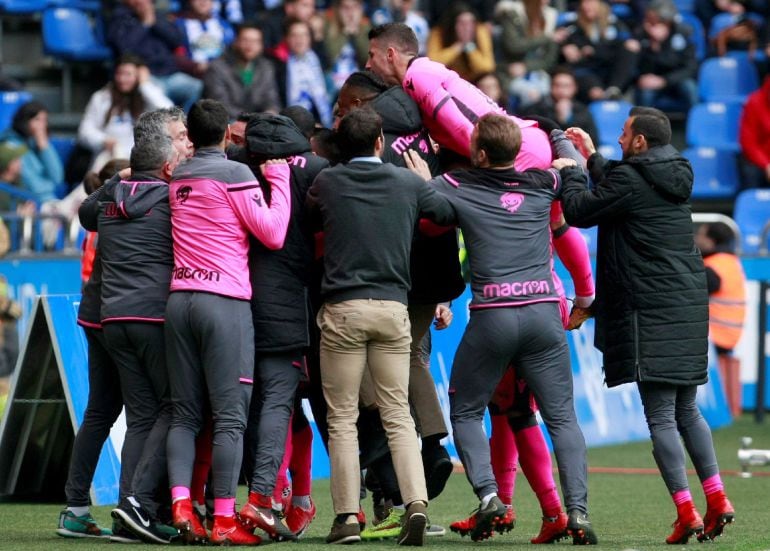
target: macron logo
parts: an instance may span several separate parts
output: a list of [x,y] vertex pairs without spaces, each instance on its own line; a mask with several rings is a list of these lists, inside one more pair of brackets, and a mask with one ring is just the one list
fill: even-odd
[[501,206],[511,213],[516,213],[524,201],[524,194],[512,192],[508,192],[503,194],[500,198]]

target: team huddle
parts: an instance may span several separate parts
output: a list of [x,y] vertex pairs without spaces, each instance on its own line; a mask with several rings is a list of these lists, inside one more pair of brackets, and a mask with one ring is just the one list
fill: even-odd
[[[669,119],[653,108],[633,108],[620,138],[624,161],[604,161],[585,131],[512,116],[444,65],[417,56],[417,38],[408,26],[394,22],[371,30],[367,70],[351,75],[340,91],[334,132],[315,132],[302,110],[246,115],[230,126],[227,109],[215,100],[199,100],[186,115],[176,107],[144,113],[136,123],[129,166],[103,170],[104,183],[85,200],[79,211],[82,226],[98,235],[97,253],[77,317],[89,340],[89,404],[75,442],[57,534],[67,537],[105,537],[124,542],[258,545],[263,533],[275,541],[297,540],[317,513],[311,495],[311,429],[299,403],[307,397],[330,459],[334,520],[325,542],[335,544],[393,537],[399,545],[417,546],[446,531],[429,520],[428,503],[441,493],[454,467],[440,441],[448,435],[429,367],[431,324],[439,331],[452,322],[451,302],[465,289],[458,259],[457,229],[461,230],[469,260],[470,320],[455,355],[449,386],[450,419],[457,452],[479,503],[471,517],[452,523],[451,530],[478,542],[514,527],[513,480],[518,463],[539,500],[544,520],[532,543],[550,543],[569,537],[576,544],[599,543],[588,509],[586,444],[576,418],[566,333],[593,314],[608,387],[630,382],[638,385],[653,442],[653,454],[678,512],[668,544],[715,539],[735,517],[724,491],[709,429],[695,405],[696,387],[706,381],[708,303],[703,262],[693,240],[688,200],[693,170],[672,146]],[[121,457],[120,497],[111,531],[100,527],[89,513],[89,488],[101,447],[124,406],[127,429]],[[681,438],[701,481],[708,505],[704,518],[696,510],[688,484]],[[596,289],[586,245],[577,227],[599,226]],[[568,270],[576,292],[571,307],[553,267],[554,251]],[[538,411],[552,439],[563,503],[554,480],[550,453],[535,416]],[[369,527],[360,505],[362,484],[371,492],[375,508]],[[241,476],[249,485],[248,502],[236,508],[236,487]],[[483,418],[488,408],[492,425],[491,439],[484,433]]]

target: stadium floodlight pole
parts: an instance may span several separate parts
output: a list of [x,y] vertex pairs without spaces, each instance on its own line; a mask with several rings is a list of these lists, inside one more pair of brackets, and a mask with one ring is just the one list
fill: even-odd
[[767,353],[766,344],[767,322],[767,309],[768,303],[767,296],[770,285],[766,279],[760,282],[759,313],[758,335],[759,333],[758,346],[758,365],[756,397],[755,420],[758,423],[764,423],[765,408],[765,387],[767,379]]

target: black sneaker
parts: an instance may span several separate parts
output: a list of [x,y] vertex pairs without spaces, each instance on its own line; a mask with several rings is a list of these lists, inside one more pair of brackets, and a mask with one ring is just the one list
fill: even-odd
[[398,545],[415,546],[422,546],[424,543],[426,528],[428,524],[428,520],[426,508],[426,504],[421,501],[415,501],[408,506],[403,518],[402,525],[397,541]]
[[343,521],[334,520],[330,532],[325,541],[330,544],[349,544],[359,542],[361,541],[359,523],[356,517],[356,522],[350,523]]
[[442,445],[423,452],[422,456],[424,468],[428,499],[433,500],[441,494],[453,470],[453,465],[446,450]]
[[573,539],[573,545],[594,545],[598,543],[598,539],[593,529],[587,513],[583,513],[577,510],[573,510],[569,512],[567,527],[567,532]]
[[480,541],[491,537],[498,523],[502,521],[506,514],[506,508],[498,496],[494,496],[484,508],[480,508],[474,513],[475,522],[470,534],[472,541]]
[[132,495],[120,502],[117,508],[113,509],[111,514],[114,519],[118,519],[123,523],[124,527],[142,540],[148,543],[161,544],[169,544],[173,538],[173,534],[149,515],[147,511],[143,509],[139,503]]

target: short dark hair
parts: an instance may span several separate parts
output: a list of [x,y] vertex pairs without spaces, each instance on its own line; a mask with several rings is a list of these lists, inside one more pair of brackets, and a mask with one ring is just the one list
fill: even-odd
[[372,28],[369,32],[368,36],[369,40],[376,39],[380,40],[386,45],[394,47],[402,53],[410,55],[417,56],[419,51],[419,46],[417,38],[414,32],[410,27],[403,23],[386,23]]
[[16,112],[13,117],[11,126],[14,131],[24,138],[29,138],[31,134],[29,130],[29,121],[43,111],[48,111],[47,107],[41,102],[36,100],[32,100],[22,105]]
[[550,73],[551,79],[558,75],[562,74],[570,76],[574,80],[576,80],[575,74],[573,69],[568,65],[559,65],[552,69]]
[[303,25],[307,28],[310,33],[312,39],[312,29],[309,22],[303,20],[295,17],[289,17],[284,20],[283,27],[283,36],[287,36],[291,27],[298,24]]
[[630,127],[632,131],[633,135],[640,135],[644,136],[649,147],[661,146],[670,144],[672,133],[670,121],[666,115],[657,108],[637,106],[630,110],[629,115],[633,120]]
[[342,87],[350,88],[379,95],[390,87],[376,74],[369,70],[365,70],[361,71],[357,71],[349,75]]
[[715,247],[724,247],[732,244],[736,236],[732,229],[726,224],[722,222],[705,223],[705,233],[707,237],[714,241]]
[[337,129],[337,143],[342,154],[348,159],[358,156],[374,155],[376,139],[382,135],[382,119],[375,111],[367,106],[353,110],[343,117]]
[[279,114],[287,117],[292,120],[304,136],[309,139],[313,134],[315,127],[315,117],[309,110],[304,107],[297,105],[293,105],[280,110]]
[[242,31],[247,30],[256,30],[260,32],[260,35],[264,37],[264,31],[258,23],[252,21],[248,21],[235,25],[235,36],[237,37]]
[[489,113],[481,117],[476,124],[477,132],[477,148],[485,150],[489,163],[493,166],[513,163],[521,147],[521,132],[515,121],[508,116],[493,113]]
[[203,99],[196,102],[189,111],[187,123],[188,123],[188,136],[195,148],[214,146],[218,145],[224,138],[229,122],[229,116],[227,111],[223,104],[218,101],[210,99]]
[[145,60],[141,57],[135,54],[129,52],[123,54],[115,61],[114,66],[116,68],[120,65],[127,64],[131,64],[137,66],[137,67],[146,66]]
[[133,172],[156,172],[163,168],[164,163],[172,160],[174,155],[177,154],[170,137],[166,134],[154,134],[145,136],[132,147],[130,155],[130,165]]

